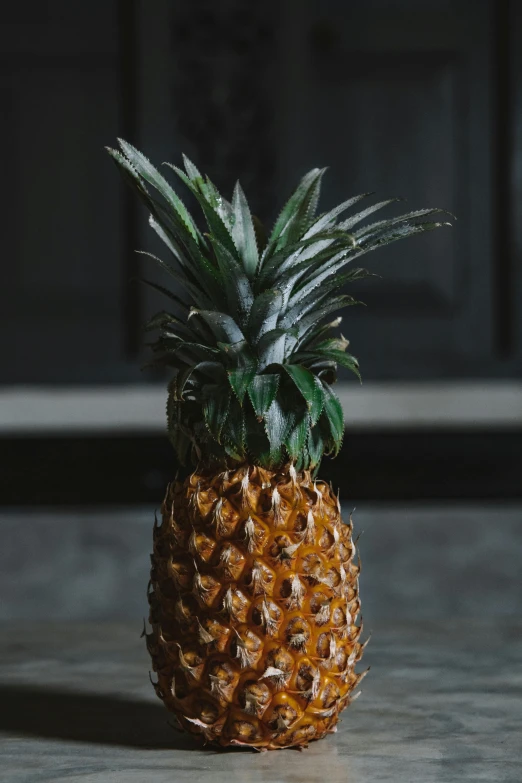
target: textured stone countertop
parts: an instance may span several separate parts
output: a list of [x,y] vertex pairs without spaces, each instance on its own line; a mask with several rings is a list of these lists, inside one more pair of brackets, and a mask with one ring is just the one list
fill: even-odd
[[167,725],[168,714],[153,693],[148,680],[148,661],[139,628],[126,625],[66,623],[28,627],[4,624],[1,638],[0,721],[1,736],[0,777],[3,783],[46,783],[50,781],[85,783],[177,783],[187,781],[289,783],[377,783],[381,781],[401,783],[519,783],[522,779],[522,624],[504,618],[501,623],[468,621],[449,617],[445,622],[377,623],[364,661],[373,668],[363,684],[361,697],[344,714],[338,733],[313,744],[303,752],[288,750],[265,753],[241,750],[222,751],[201,747],[193,740]]

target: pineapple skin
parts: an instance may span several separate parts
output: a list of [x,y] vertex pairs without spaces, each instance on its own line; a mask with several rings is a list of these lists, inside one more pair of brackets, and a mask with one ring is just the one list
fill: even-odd
[[220,474],[198,469],[183,482],[170,483],[162,506],[162,523],[154,525],[151,577],[148,590],[152,631],[145,636],[157,680],[153,687],[183,729],[221,746],[242,745],[264,750],[303,746],[336,730],[340,712],[356,697],[352,694],[366,672],[354,672],[365,645],[361,643],[362,623],[356,623],[360,610],[358,579],[360,565],[354,562],[356,551],[352,536],[352,520],[343,524],[338,500],[327,483],[312,480],[309,470],[297,473],[292,465],[275,472],[247,464]]

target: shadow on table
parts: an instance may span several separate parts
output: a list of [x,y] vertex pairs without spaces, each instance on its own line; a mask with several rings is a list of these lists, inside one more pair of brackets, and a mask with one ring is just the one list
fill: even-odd
[[137,748],[189,750],[201,749],[201,744],[187,734],[177,731],[167,723],[168,714],[162,705],[137,700],[125,699],[109,694],[91,694],[13,685],[0,685],[0,731],[46,738]]

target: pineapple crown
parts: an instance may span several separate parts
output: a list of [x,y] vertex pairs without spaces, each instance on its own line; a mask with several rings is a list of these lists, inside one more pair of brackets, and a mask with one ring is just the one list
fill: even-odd
[[160,332],[152,346],[153,364],[171,368],[175,374],[168,387],[167,417],[169,437],[182,465],[190,454],[193,461],[228,466],[246,460],[274,470],[291,460],[297,469],[316,469],[324,454],[338,455],[344,435],[344,417],[340,401],[332,389],[339,364],[360,377],[358,360],[347,351],[348,341],[336,332],[342,318],[326,321],[333,312],[360,303],[342,290],[348,284],[372,274],[363,268],[344,269],[360,256],[383,245],[448,224],[422,220],[444,209],[424,209],[360,226],[373,213],[398,199],[380,201],[339,222],[340,215],[371,194],[355,195],[328,212],[316,215],[324,169],[313,169],[304,176],[281,211],[267,239],[259,221],[253,217],[240,184],[236,183],[231,203],[223,198],[208,177],[202,176],[194,164],[183,155],[185,171],[168,163],[200,205],[209,231],[203,234],[173,188],[141,152],[119,139],[120,151],[106,148],[150,212],[150,225],[168,248],[169,262],[149,254],[174,282],[173,291],[150,281],[143,281],[169,298],[171,307],[154,315],[144,328]]

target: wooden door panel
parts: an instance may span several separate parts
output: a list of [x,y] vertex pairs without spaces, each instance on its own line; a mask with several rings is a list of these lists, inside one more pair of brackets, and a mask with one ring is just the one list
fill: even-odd
[[400,242],[358,261],[383,277],[351,287],[369,306],[365,312],[353,308],[345,315],[345,329],[355,353],[361,355],[366,378],[393,377],[416,378],[447,377],[481,373],[491,361],[491,337],[493,326],[492,266],[493,218],[491,206],[495,138],[490,114],[493,88],[493,39],[490,28],[491,6],[486,2],[476,2],[472,20],[465,3],[421,4],[371,2],[355,6],[334,2],[326,4],[311,0],[284,17],[290,41],[287,52],[290,61],[280,98],[282,141],[279,151],[279,190],[287,190],[298,175],[313,165],[331,165],[325,184],[325,202],[327,206],[357,192],[374,191],[378,200],[394,196],[407,197],[407,202],[386,209],[388,215],[422,207],[441,206],[458,215],[454,227]]

